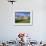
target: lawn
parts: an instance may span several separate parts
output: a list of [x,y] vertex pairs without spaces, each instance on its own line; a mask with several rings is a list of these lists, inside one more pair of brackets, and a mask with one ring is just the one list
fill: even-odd
[[30,23],[30,18],[27,19],[15,20],[15,23]]

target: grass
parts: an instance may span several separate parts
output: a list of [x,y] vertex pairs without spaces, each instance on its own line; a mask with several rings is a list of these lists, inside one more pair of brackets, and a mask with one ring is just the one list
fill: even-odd
[[15,20],[15,23],[30,23],[30,17],[27,19]]

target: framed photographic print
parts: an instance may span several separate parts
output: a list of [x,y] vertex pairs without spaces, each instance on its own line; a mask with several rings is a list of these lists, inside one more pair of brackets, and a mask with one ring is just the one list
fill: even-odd
[[32,20],[33,22],[32,17],[32,10],[31,12],[29,11],[16,11],[15,14],[15,25],[32,25]]

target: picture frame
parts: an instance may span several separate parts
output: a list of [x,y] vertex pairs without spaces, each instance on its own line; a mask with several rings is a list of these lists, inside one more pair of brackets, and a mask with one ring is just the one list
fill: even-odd
[[15,25],[21,26],[22,25],[31,25],[32,27],[33,21],[33,11],[16,11],[15,14]]

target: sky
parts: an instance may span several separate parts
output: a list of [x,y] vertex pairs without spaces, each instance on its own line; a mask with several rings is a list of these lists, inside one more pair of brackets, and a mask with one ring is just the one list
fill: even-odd
[[16,16],[30,16],[30,12],[16,12]]

